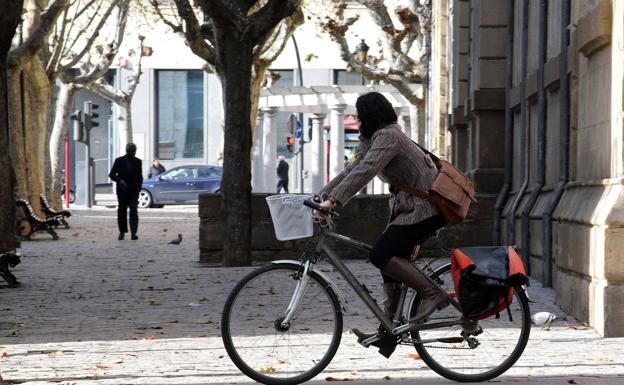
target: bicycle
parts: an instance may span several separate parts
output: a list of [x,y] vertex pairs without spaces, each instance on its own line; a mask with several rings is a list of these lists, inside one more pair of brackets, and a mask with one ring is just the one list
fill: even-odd
[[[317,375],[330,363],[340,344],[343,327],[342,313],[345,308],[345,297],[338,288],[316,265],[321,258],[326,259],[346,281],[381,323],[386,332],[399,337],[401,345],[413,346],[424,363],[441,376],[460,382],[481,382],[497,377],[510,368],[522,354],[529,338],[531,324],[528,297],[524,286],[514,287],[514,295],[508,320],[503,316],[474,321],[463,316],[455,296],[449,262],[435,268],[429,263],[422,269],[447,295],[451,305],[433,313],[421,323],[411,323],[409,318],[417,313],[420,297],[403,284],[398,308],[392,318],[385,315],[368,290],[351,272],[326,242],[329,238],[364,251],[371,251],[371,246],[333,231],[333,210],[327,210],[307,199],[304,205],[327,214],[329,219],[324,223],[314,252],[304,252],[300,261],[276,260],[248,274],[235,287],[227,298],[222,315],[222,338],[229,357],[243,373],[254,380],[265,384],[284,385],[297,384],[311,379]],[[380,338],[379,334],[359,343],[366,348]]]

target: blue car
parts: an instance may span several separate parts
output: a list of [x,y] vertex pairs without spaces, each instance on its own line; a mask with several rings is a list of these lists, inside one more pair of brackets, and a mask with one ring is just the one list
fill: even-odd
[[139,201],[138,206],[142,208],[155,207],[161,207],[167,204],[198,204],[198,193],[208,192],[213,193],[220,192],[223,170],[221,166],[211,165],[190,165],[188,166],[179,166],[171,169],[157,176],[144,180],[142,186],[139,196]]

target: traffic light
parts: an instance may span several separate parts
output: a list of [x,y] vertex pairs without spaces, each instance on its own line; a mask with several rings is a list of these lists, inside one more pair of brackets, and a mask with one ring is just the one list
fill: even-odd
[[85,138],[84,131],[84,127],[82,117],[82,113],[80,110],[76,110],[69,116],[72,121],[73,135],[73,139],[77,141],[83,142]]
[[292,136],[287,136],[287,150],[292,153],[296,152],[295,151],[295,145],[296,141],[294,137]]
[[287,124],[289,133],[292,135],[294,135],[297,127],[297,118],[295,114],[291,114],[289,117]]
[[99,105],[94,103],[90,101],[85,101],[83,107],[84,105],[84,122],[85,130],[90,131],[92,128],[100,126],[98,121],[99,115],[96,111],[99,109]]

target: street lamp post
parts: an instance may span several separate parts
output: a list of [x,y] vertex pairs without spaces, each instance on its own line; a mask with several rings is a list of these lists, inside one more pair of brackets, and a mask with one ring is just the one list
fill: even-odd
[[[299,142],[300,164],[300,193],[304,193],[304,144],[305,144],[303,132],[303,113],[300,112],[298,115],[298,121],[301,126],[301,134],[299,138]],[[303,86],[303,81],[301,61],[297,43],[293,33],[291,36],[294,45],[296,56],[298,68],[298,74],[299,86]],[[297,126],[296,129],[300,129]]]

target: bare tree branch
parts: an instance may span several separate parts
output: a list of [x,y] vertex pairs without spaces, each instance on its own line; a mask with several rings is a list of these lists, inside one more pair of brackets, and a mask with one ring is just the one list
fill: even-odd
[[8,57],[8,64],[9,68],[14,68],[23,64],[38,52],[43,46],[54,27],[58,17],[68,5],[68,0],[54,0],[43,14],[39,23],[35,31],[24,43],[10,51]]
[[[285,47],[296,28],[304,23],[304,15],[301,8],[297,8],[291,16],[283,20],[274,31],[269,39],[261,46],[256,47],[256,51],[253,56],[258,60],[261,60],[270,64],[277,59]],[[279,42],[277,46],[275,44]]]
[[[197,2],[203,14],[213,21],[229,22],[237,26],[237,30],[241,31],[243,30],[242,25],[246,13],[242,13],[241,9],[237,7],[237,10],[232,9],[225,3],[221,0],[206,0]],[[234,3],[234,2],[231,1],[227,3]],[[177,4],[179,0],[175,0]]]
[[[143,43],[144,43],[144,37],[139,35],[139,44],[138,57],[135,64],[133,66],[133,72],[129,79],[129,86],[127,92],[128,98],[130,101],[133,97],[139,83],[139,80],[142,73],[142,57],[151,55],[151,47],[145,47]],[[147,49],[150,52],[146,52]]]
[[[65,57],[68,53],[72,52],[74,47],[81,39],[83,35],[87,33],[87,28],[80,28],[78,33],[74,36],[72,42],[63,50],[61,58]],[[94,12],[86,23],[86,25],[92,25],[96,19],[98,15],[104,4],[104,0],[100,0],[100,2]],[[70,28],[67,34],[68,40],[71,36],[72,28],[77,24],[76,22],[78,19],[78,15],[81,15],[87,9],[86,7],[81,10],[78,8],[76,8],[75,16],[70,25]]]
[[270,33],[282,19],[289,16],[299,7],[301,0],[269,0],[267,4],[248,18],[252,27],[251,36],[256,44],[266,38],[266,35]]
[[[409,8],[403,7],[396,9],[396,15],[403,28],[399,30],[394,25],[387,8],[382,0],[359,0],[359,3],[367,7],[373,19],[382,32],[380,39],[382,50],[378,59],[371,56],[364,62],[359,62],[350,50],[345,36],[351,26],[358,20],[357,16],[345,19],[344,12],[346,5],[343,0],[331,0],[332,8],[320,21],[321,26],[339,46],[342,58],[350,69],[359,73],[369,80],[380,81],[393,85],[413,105],[422,106],[423,100],[421,95],[416,94],[411,84],[422,82],[426,72],[425,65],[425,52],[421,50],[416,53],[415,57],[408,55],[414,41],[419,41],[423,39],[423,23],[428,22],[421,14],[426,12],[426,7],[418,7],[414,5],[417,1],[413,0],[412,8],[419,11],[414,13]],[[379,65],[382,61],[388,64],[383,68]]]
[[171,28],[174,33],[179,34],[184,38],[186,38],[185,33],[184,35],[184,30],[181,24],[176,24],[172,22],[166,17],[164,15],[161,10],[159,5],[158,0],[149,0],[150,5],[151,4],[160,20],[164,23]]
[[[113,10],[117,7],[120,9],[125,9],[125,13],[127,14],[128,4],[128,0],[115,0],[111,2],[109,7],[101,18],[99,22],[92,32],[90,37],[87,41],[81,52],[80,52],[71,60],[67,63],[63,63],[63,67],[70,68],[76,65],[92,47],[99,33],[102,28],[106,23],[109,17]],[[125,17],[124,15],[123,28],[125,28]]]
[[193,52],[207,62],[211,64],[215,62],[215,55],[214,48],[206,43],[201,33],[199,23],[195,14],[188,0],[175,0],[175,2],[179,15],[183,20],[185,24],[185,28],[184,32],[186,41]]
[[61,53],[67,41],[65,37],[66,26],[68,25],[67,20],[68,9],[64,9],[63,13],[60,32],[56,34],[56,30],[58,30],[58,22],[55,31],[55,38],[53,44],[53,50],[46,66],[46,73],[48,74],[48,78],[53,67],[55,72],[61,57]]

